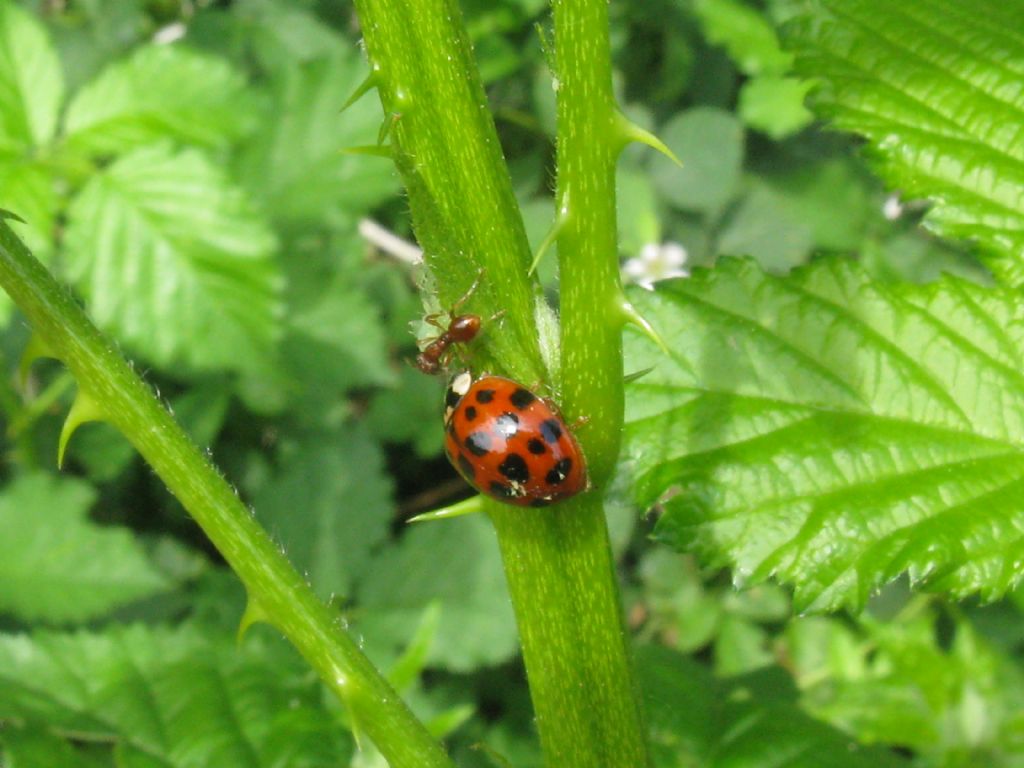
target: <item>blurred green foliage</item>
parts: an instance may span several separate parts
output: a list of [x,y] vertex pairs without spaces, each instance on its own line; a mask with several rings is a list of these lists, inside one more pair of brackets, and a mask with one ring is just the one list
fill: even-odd
[[[0,206],[19,214],[18,234],[77,294],[216,461],[296,564],[346,621],[463,766],[540,765],[513,622],[493,534],[479,518],[404,528],[404,519],[466,493],[441,455],[440,385],[409,367],[421,314],[417,269],[386,238],[364,236],[368,219],[398,238],[412,238],[396,175],[386,159],[343,150],[376,143],[382,115],[373,97],[341,109],[366,72],[354,10],[343,0],[243,0],[181,4],[167,0],[95,0],[64,3],[0,0]],[[848,528],[805,550],[765,565],[759,548],[793,534],[785,525],[732,532],[726,511],[822,496],[865,464],[824,461],[807,477],[762,482],[757,461],[785,468],[897,440],[891,423],[909,415],[876,411],[844,433],[839,412],[857,398],[821,368],[838,336],[815,335],[823,317],[807,284],[828,280],[828,267],[804,271],[805,304],[794,307],[764,298],[795,284],[758,275],[748,294],[705,275],[647,303],[682,362],[672,372],[634,338],[627,370],[658,369],[634,388],[631,448],[613,493],[613,529],[658,765],[1011,766],[1024,762],[1020,664],[1024,627],[1018,596],[984,608],[915,595],[893,578],[906,569],[927,574],[930,538],[888,556],[862,584],[825,583],[832,560],[859,549],[877,531]],[[112,429],[90,424],[74,435],[61,475],[54,467],[58,433],[73,393],[58,366],[36,365],[23,385],[14,378],[28,332],[2,296],[4,376],[0,404],[7,429],[0,508],[0,763],[15,766],[379,765],[369,747],[357,753],[347,720],[288,648],[259,626],[231,645],[245,596],[176,504]],[[939,239],[919,225],[924,207],[889,192],[867,166],[854,140],[820,130],[803,104],[810,82],[799,78],[775,30],[799,9],[796,0],[654,0],[610,5],[617,92],[629,117],[658,134],[685,163],[682,168],[637,147],[625,151],[619,166],[620,250],[629,275],[689,272],[729,254],[753,259],[723,274],[786,274],[818,257],[860,263],[834,282],[834,329],[846,319],[842,297],[900,281],[927,282],[945,271],[984,281],[986,273],[967,247]],[[538,246],[552,220],[554,104],[545,4],[537,0],[462,3],[532,244]],[[898,398],[909,385],[944,402],[925,375],[908,376],[893,350],[939,342],[904,329],[887,339],[866,333],[857,349]],[[704,561],[649,542],[643,512],[681,479],[693,482],[695,503],[669,499],[657,536]],[[950,592],[1001,594],[1020,574],[975,572],[941,585]],[[965,463],[980,459],[974,442],[921,432],[918,454],[947,450]],[[800,617],[785,586],[742,582],[778,574],[796,585],[798,607],[867,607],[866,613]],[[792,412],[744,411],[750,381],[769,382]],[[716,389],[686,379],[710,348],[742,351],[723,359]],[[658,409],[655,384],[677,405],[702,386],[708,396],[685,415]],[[789,351],[749,344],[751,329],[791,334]],[[729,328],[694,308],[711,299],[744,321]],[[1000,412],[979,407],[968,437],[999,428]],[[706,427],[725,411],[741,414],[724,437]],[[665,442],[665,429],[677,430],[676,455],[642,453]],[[693,536],[694,514],[715,517],[722,528]],[[999,358],[977,374],[1001,382],[1011,366]],[[744,454],[739,443],[774,430],[781,434]],[[988,323],[980,298],[964,326]],[[938,300],[923,313],[940,320],[953,311]],[[1005,498],[981,522],[1015,513]],[[1002,435],[998,448],[1017,457],[1015,435]],[[909,299],[878,292],[884,311]],[[980,330],[965,345],[987,349]],[[685,345],[701,327],[704,347]],[[554,284],[550,255],[540,274]]]

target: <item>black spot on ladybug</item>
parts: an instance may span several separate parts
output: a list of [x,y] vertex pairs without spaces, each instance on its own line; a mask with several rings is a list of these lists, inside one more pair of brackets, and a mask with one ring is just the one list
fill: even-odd
[[525,460],[519,455],[515,453],[509,453],[497,468],[499,472],[511,481],[520,483],[524,483],[528,481],[530,477],[529,470]]
[[475,396],[478,403],[483,404],[490,403],[493,399],[496,391],[492,389],[481,389],[477,391]]
[[465,446],[470,452],[479,457],[487,454],[491,449],[491,437],[485,432],[478,431],[470,434],[465,440]]
[[475,478],[475,470],[471,462],[466,457],[464,454],[460,453],[457,460],[458,467],[465,477],[471,479]]
[[546,447],[544,443],[536,438],[532,438],[527,442],[527,447],[530,453],[536,455],[540,455],[545,453]]
[[535,498],[530,501],[529,506],[536,508],[546,507],[551,503],[551,499],[545,498]]
[[555,464],[555,465],[547,474],[545,478],[546,482],[550,485],[556,485],[565,480],[572,468],[572,460],[569,458],[563,458]]
[[489,490],[493,496],[504,498],[512,498],[514,495],[513,489],[509,485],[496,481],[492,481],[489,485]]
[[542,422],[540,426],[540,432],[545,441],[551,444],[557,443],[562,435],[562,430],[557,419],[552,418]]
[[506,411],[494,420],[494,429],[496,433],[506,438],[510,438],[518,432],[519,424],[519,418],[514,414]]
[[526,389],[518,388],[510,395],[510,401],[514,407],[520,410],[525,408],[536,399],[535,395]]
[[471,405],[466,407],[464,413],[466,420],[471,421],[475,420],[477,413],[477,409]]

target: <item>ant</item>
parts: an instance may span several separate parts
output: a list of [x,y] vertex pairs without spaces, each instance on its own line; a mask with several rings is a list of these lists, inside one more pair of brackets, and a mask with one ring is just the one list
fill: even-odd
[[482,325],[481,318],[474,314],[457,314],[458,309],[468,300],[478,287],[483,274],[482,269],[466,292],[449,310],[447,327],[438,321],[441,312],[425,316],[424,321],[440,329],[441,333],[429,342],[416,357],[415,364],[418,369],[427,374],[435,375],[445,368],[454,350],[454,344],[467,344],[477,337]]
[[453,351],[452,346],[457,343],[467,343],[473,340],[479,332],[481,325],[480,316],[471,314],[457,315],[452,314],[447,328],[436,322],[436,316],[425,318],[426,322],[442,329],[442,333],[431,341],[416,357],[415,364],[424,373],[433,375],[439,373],[445,366]]

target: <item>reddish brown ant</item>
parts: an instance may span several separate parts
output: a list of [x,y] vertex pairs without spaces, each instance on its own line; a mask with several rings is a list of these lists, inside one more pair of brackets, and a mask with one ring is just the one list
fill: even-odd
[[442,313],[429,314],[424,321],[440,329],[442,333],[429,342],[416,357],[415,362],[418,369],[427,374],[437,374],[445,368],[454,350],[454,345],[470,343],[478,334],[482,325],[481,318],[474,314],[457,314],[458,309],[468,300],[478,287],[483,274],[482,269],[466,292],[449,310],[447,326],[438,321]]
[[430,341],[416,356],[416,367],[426,374],[434,375],[440,373],[446,366],[454,351],[454,344],[467,344],[473,340],[480,331],[480,314],[458,314],[459,308],[466,303],[480,284],[483,273],[482,268],[473,283],[462,297],[452,307],[447,313],[449,320],[446,327],[437,321],[442,312],[427,315],[423,321],[440,330],[440,335]]
[[457,343],[467,343],[473,340],[479,332],[481,325],[481,320],[478,315],[470,314],[457,315],[452,314],[447,328],[436,322],[436,318],[425,318],[425,321],[443,330],[441,334],[428,343],[416,357],[416,366],[424,373],[433,375],[439,373],[446,365],[448,360],[453,352],[452,346]]

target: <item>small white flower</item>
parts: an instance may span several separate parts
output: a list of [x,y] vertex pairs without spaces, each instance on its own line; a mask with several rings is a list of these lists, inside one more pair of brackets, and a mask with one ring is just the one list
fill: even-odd
[[187,29],[184,23],[180,22],[173,22],[157,30],[153,37],[153,43],[160,45],[165,45],[173,43],[185,37]]
[[673,278],[690,276],[686,264],[688,257],[687,250],[680,244],[672,241],[660,244],[650,243],[643,246],[639,255],[626,261],[622,270],[623,278],[628,282],[633,282],[649,290],[653,290],[653,284],[658,281]]
[[905,208],[898,194],[890,194],[883,203],[882,210],[883,214],[886,219],[892,221],[898,219],[903,215]]

